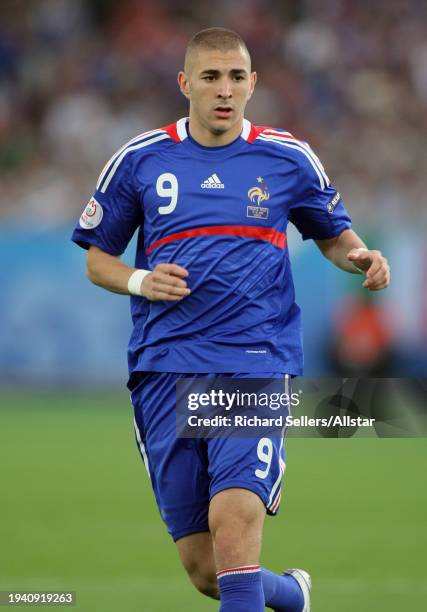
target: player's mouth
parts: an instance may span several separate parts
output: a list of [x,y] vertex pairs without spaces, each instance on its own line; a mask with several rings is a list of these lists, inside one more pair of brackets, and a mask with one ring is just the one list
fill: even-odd
[[232,107],[224,105],[219,105],[221,106],[217,106],[214,110],[215,115],[220,118],[224,118],[226,119],[230,117],[233,111]]

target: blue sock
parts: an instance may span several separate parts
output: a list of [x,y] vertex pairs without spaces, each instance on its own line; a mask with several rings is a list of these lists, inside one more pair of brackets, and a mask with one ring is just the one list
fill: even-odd
[[220,612],[265,612],[265,602],[261,578],[260,565],[252,566],[239,567],[218,572],[217,576],[221,599]]
[[271,608],[276,612],[302,612],[304,604],[304,597],[300,587],[296,580],[291,575],[279,575],[261,567],[261,576],[265,599],[265,605]]

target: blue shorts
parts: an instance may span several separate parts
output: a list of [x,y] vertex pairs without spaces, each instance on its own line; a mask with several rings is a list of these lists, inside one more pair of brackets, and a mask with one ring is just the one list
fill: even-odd
[[137,445],[150,478],[159,510],[169,532],[175,541],[192,533],[209,531],[208,512],[210,499],[220,491],[231,488],[242,488],[252,491],[260,497],[266,508],[268,514],[275,515],[279,507],[281,496],[281,482],[285,467],[285,452],[283,437],[259,438],[225,438],[185,439],[176,437],[175,390],[176,381],[183,377],[284,378],[284,374],[273,373],[251,374],[195,374],[141,372],[134,382],[131,394]]

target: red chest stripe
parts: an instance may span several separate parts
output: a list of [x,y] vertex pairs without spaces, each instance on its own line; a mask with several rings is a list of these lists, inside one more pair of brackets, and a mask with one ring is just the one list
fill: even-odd
[[226,225],[216,226],[200,227],[187,230],[170,235],[160,239],[152,244],[145,252],[147,255],[155,249],[165,244],[175,241],[190,238],[204,236],[211,236],[230,235],[265,240],[282,249],[286,248],[286,234],[271,228],[258,227],[252,226]]

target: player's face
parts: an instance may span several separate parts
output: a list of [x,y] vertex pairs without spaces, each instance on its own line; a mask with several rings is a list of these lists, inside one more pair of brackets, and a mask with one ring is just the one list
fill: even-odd
[[202,144],[210,145],[215,144],[225,144],[237,138],[242,128],[242,123],[245,107],[254,90],[256,79],[256,72],[251,73],[250,58],[243,49],[239,48],[225,52],[217,50],[196,50],[188,62],[187,71],[179,73],[178,78],[182,93],[190,100],[190,132]]

